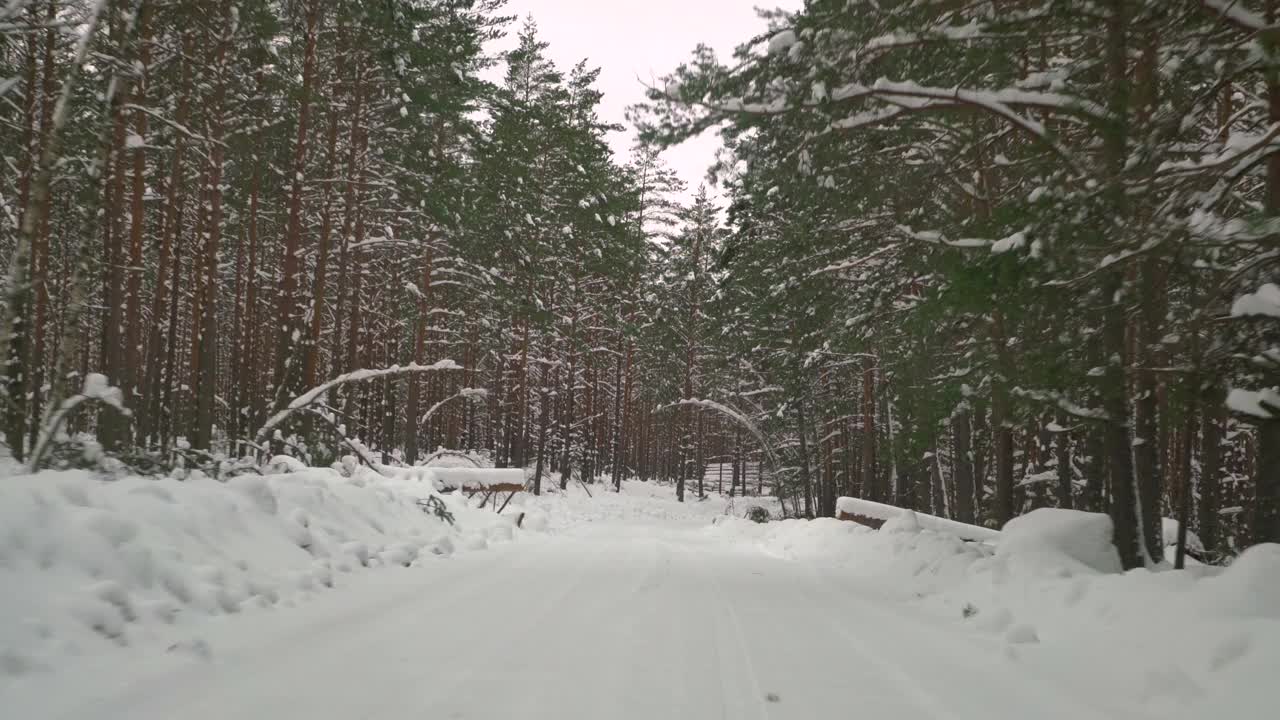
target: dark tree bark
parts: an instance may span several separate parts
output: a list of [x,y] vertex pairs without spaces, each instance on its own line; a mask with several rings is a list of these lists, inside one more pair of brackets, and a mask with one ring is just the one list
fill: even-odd
[[1213,555],[1220,551],[1219,516],[1221,490],[1220,479],[1223,464],[1222,441],[1222,428],[1226,418],[1225,394],[1217,386],[1211,385],[1206,388],[1202,402],[1201,445],[1201,464],[1198,488],[1198,533],[1207,552]]
[[205,278],[203,285],[205,295],[201,304],[200,369],[196,402],[196,424],[192,442],[193,448],[206,450],[211,447],[218,368],[217,347],[220,338],[218,320],[219,262],[223,217],[223,199],[222,184],[225,149],[223,141],[225,130],[225,102],[228,68],[228,54],[232,41],[231,30],[234,24],[231,0],[224,0],[220,14],[222,34],[218,41],[214,59],[214,88],[209,103],[209,127],[210,143],[208,183],[204,194],[208,205],[207,234],[201,256]]
[[1014,517],[1014,445],[1008,381],[1010,364],[1007,358],[1006,333],[1002,311],[996,310],[992,317],[992,340],[997,361],[996,374],[992,381],[991,422],[994,441],[996,480],[993,515],[997,525],[1001,527]]
[[1054,445],[1055,449],[1056,471],[1056,498],[1058,507],[1066,509],[1073,509],[1073,477],[1070,433],[1065,429],[1069,421],[1067,414],[1063,411],[1058,411],[1057,422],[1062,428],[1056,434]]
[[[151,50],[149,21],[152,10],[150,3],[144,2],[139,9],[136,21],[139,25],[138,81],[134,96],[139,108],[134,115],[134,133],[144,144],[132,150],[133,170],[130,203],[130,223],[128,277],[126,284],[124,318],[126,325],[124,355],[124,367],[120,375],[119,384],[125,405],[135,410],[140,403],[135,403],[132,396],[141,382],[142,351],[141,342],[143,318],[141,314],[145,212],[144,197],[146,186],[146,160],[145,143],[148,132],[148,114],[141,108],[146,101]],[[135,422],[135,430],[140,429]]]
[[955,443],[955,448],[953,460],[955,491],[955,516],[958,521],[971,524],[975,522],[974,503],[974,480],[971,412],[967,402],[954,414],[952,421]]
[[281,279],[277,310],[278,336],[274,379],[277,406],[293,396],[301,378],[293,352],[295,334],[301,335],[297,306],[297,288],[300,269],[299,254],[302,247],[302,234],[303,190],[307,156],[312,94],[317,64],[317,41],[323,3],[319,0],[306,0],[304,11],[305,19],[304,55],[302,73],[302,85],[297,116],[298,123],[291,170],[287,225],[283,250]]
[[864,498],[875,501],[882,501],[886,498],[879,488],[876,449],[877,433],[876,424],[875,359],[869,356],[863,359],[862,378],[862,391],[861,438],[862,442],[861,465],[862,490]]

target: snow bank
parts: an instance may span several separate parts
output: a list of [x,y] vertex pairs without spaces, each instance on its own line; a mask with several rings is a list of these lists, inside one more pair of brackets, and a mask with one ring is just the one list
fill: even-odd
[[342,583],[344,576],[371,568],[411,568],[460,548],[476,548],[514,536],[510,519],[468,508],[460,499],[443,499],[457,521],[452,527],[418,502],[433,493],[429,484],[385,478],[363,467],[349,479],[333,469],[303,469],[281,462],[297,472],[266,476],[241,476],[224,483],[199,476],[184,481],[131,478],[105,482],[79,470],[0,478],[0,638],[0,675],[22,673],[53,665],[61,655],[86,653],[102,646],[186,642],[201,618],[293,605],[312,594]]
[[977,641],[1004,644],[1009,662],[1033,664],[1085,698],[1107,693],[1130,698],[1142,716],[1186,719],[1213,717],[1269,718],[1280,699],[1272,677],[1280,662],[1280,545],[1260,545],[1246,551],[1227,569],[1198,565],[1181,570],[1119,572],[1108,517],[1083,513],[1040,510],[1009,523],[995,548],[917,526],[920,516],[896,515],[877,531],[852,522],[790,520],[759,525],[734,518],[717,523],[704,532],[722,541],[751,544],[773,556],[810,563],[834,585],[850,592],[879,595],[970,628]]
[[1263,544],[1246,549],[1221,575],[1205,580],[1204,597],[1228,613],[1243,617],[1267,618],[1280,621],[1280,544]]

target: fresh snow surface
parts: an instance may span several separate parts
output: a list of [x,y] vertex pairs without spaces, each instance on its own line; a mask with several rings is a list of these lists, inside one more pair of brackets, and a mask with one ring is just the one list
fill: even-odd
[[[666,718],[803,719],[863,716],[899,720],[1064,720],[1270,718],[1280,697],[1272,678],[1280,657],[1280,546],[1252,548],[1225,570],[1105,573],[1072,556],[1090,554],[1103,527],[1091,518],[1042,515],[1007,530],[996,549],[921,527],[917,516],[900,514],[880,531],[833,520],[752,523],[740,518],[757,505],[776,515],[776,502],[752,498],[675,501],[670,487],[629,481],[620,494],[600,485],[515,499],[524,527],[446,495],[458,523],[449,527],[417,506],[435,493],[425,474],[386,477],[346,467],[232,481],[98,481],[78,472],[4,478],[0,490],[0,715],[7,718],[138,720],[493,718]],[[1081,551],[1069,527],[1088,535]]]

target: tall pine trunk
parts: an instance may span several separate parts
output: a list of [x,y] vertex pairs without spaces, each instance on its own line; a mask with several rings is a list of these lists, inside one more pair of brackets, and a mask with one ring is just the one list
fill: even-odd
[[322,0],[304,0],[305,32],[301,90],[297,115],[298,122],[291,166],[288,217],[283,248],[282,267],[277,313],[278,339],[277,343],[274,379],[277,407],[287,403],[297,390],[302,378],[294,352],[297,339],[302,333],[297,309],[300,267],[299,254],[302,248],[302,223],[304,182],[306,171],[311,104],[317,64],[317,48]]

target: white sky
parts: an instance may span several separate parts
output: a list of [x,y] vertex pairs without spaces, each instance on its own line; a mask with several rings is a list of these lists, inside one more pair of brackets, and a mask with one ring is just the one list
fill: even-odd
[[[532,14],[538,25],[540,39],[549,44],[548,55],[565,73],[585,57],[589,66],[602,68],[597,86],[604,94],[600,114],[603,120],[625,124],[625,107],[644,101],[644,82],[653,82],[688,58],[697,44],[703,43],[713,48],[722,60],[727,60],[735,46],[767,28],[765,22],[756,15],[755,5],[799,10],[803,0],[509,0],[504,14],[519,16],[508,36],[495,49],[506,50],[515,45],[515,36],[526,15]],[[663,156],[689,187],[690,195],[702,181],[721,143],[713,131],[667,151]],[[635,137],[630,129],[625,133],[615,133],[610,139],[616,157],[625,162]]]

